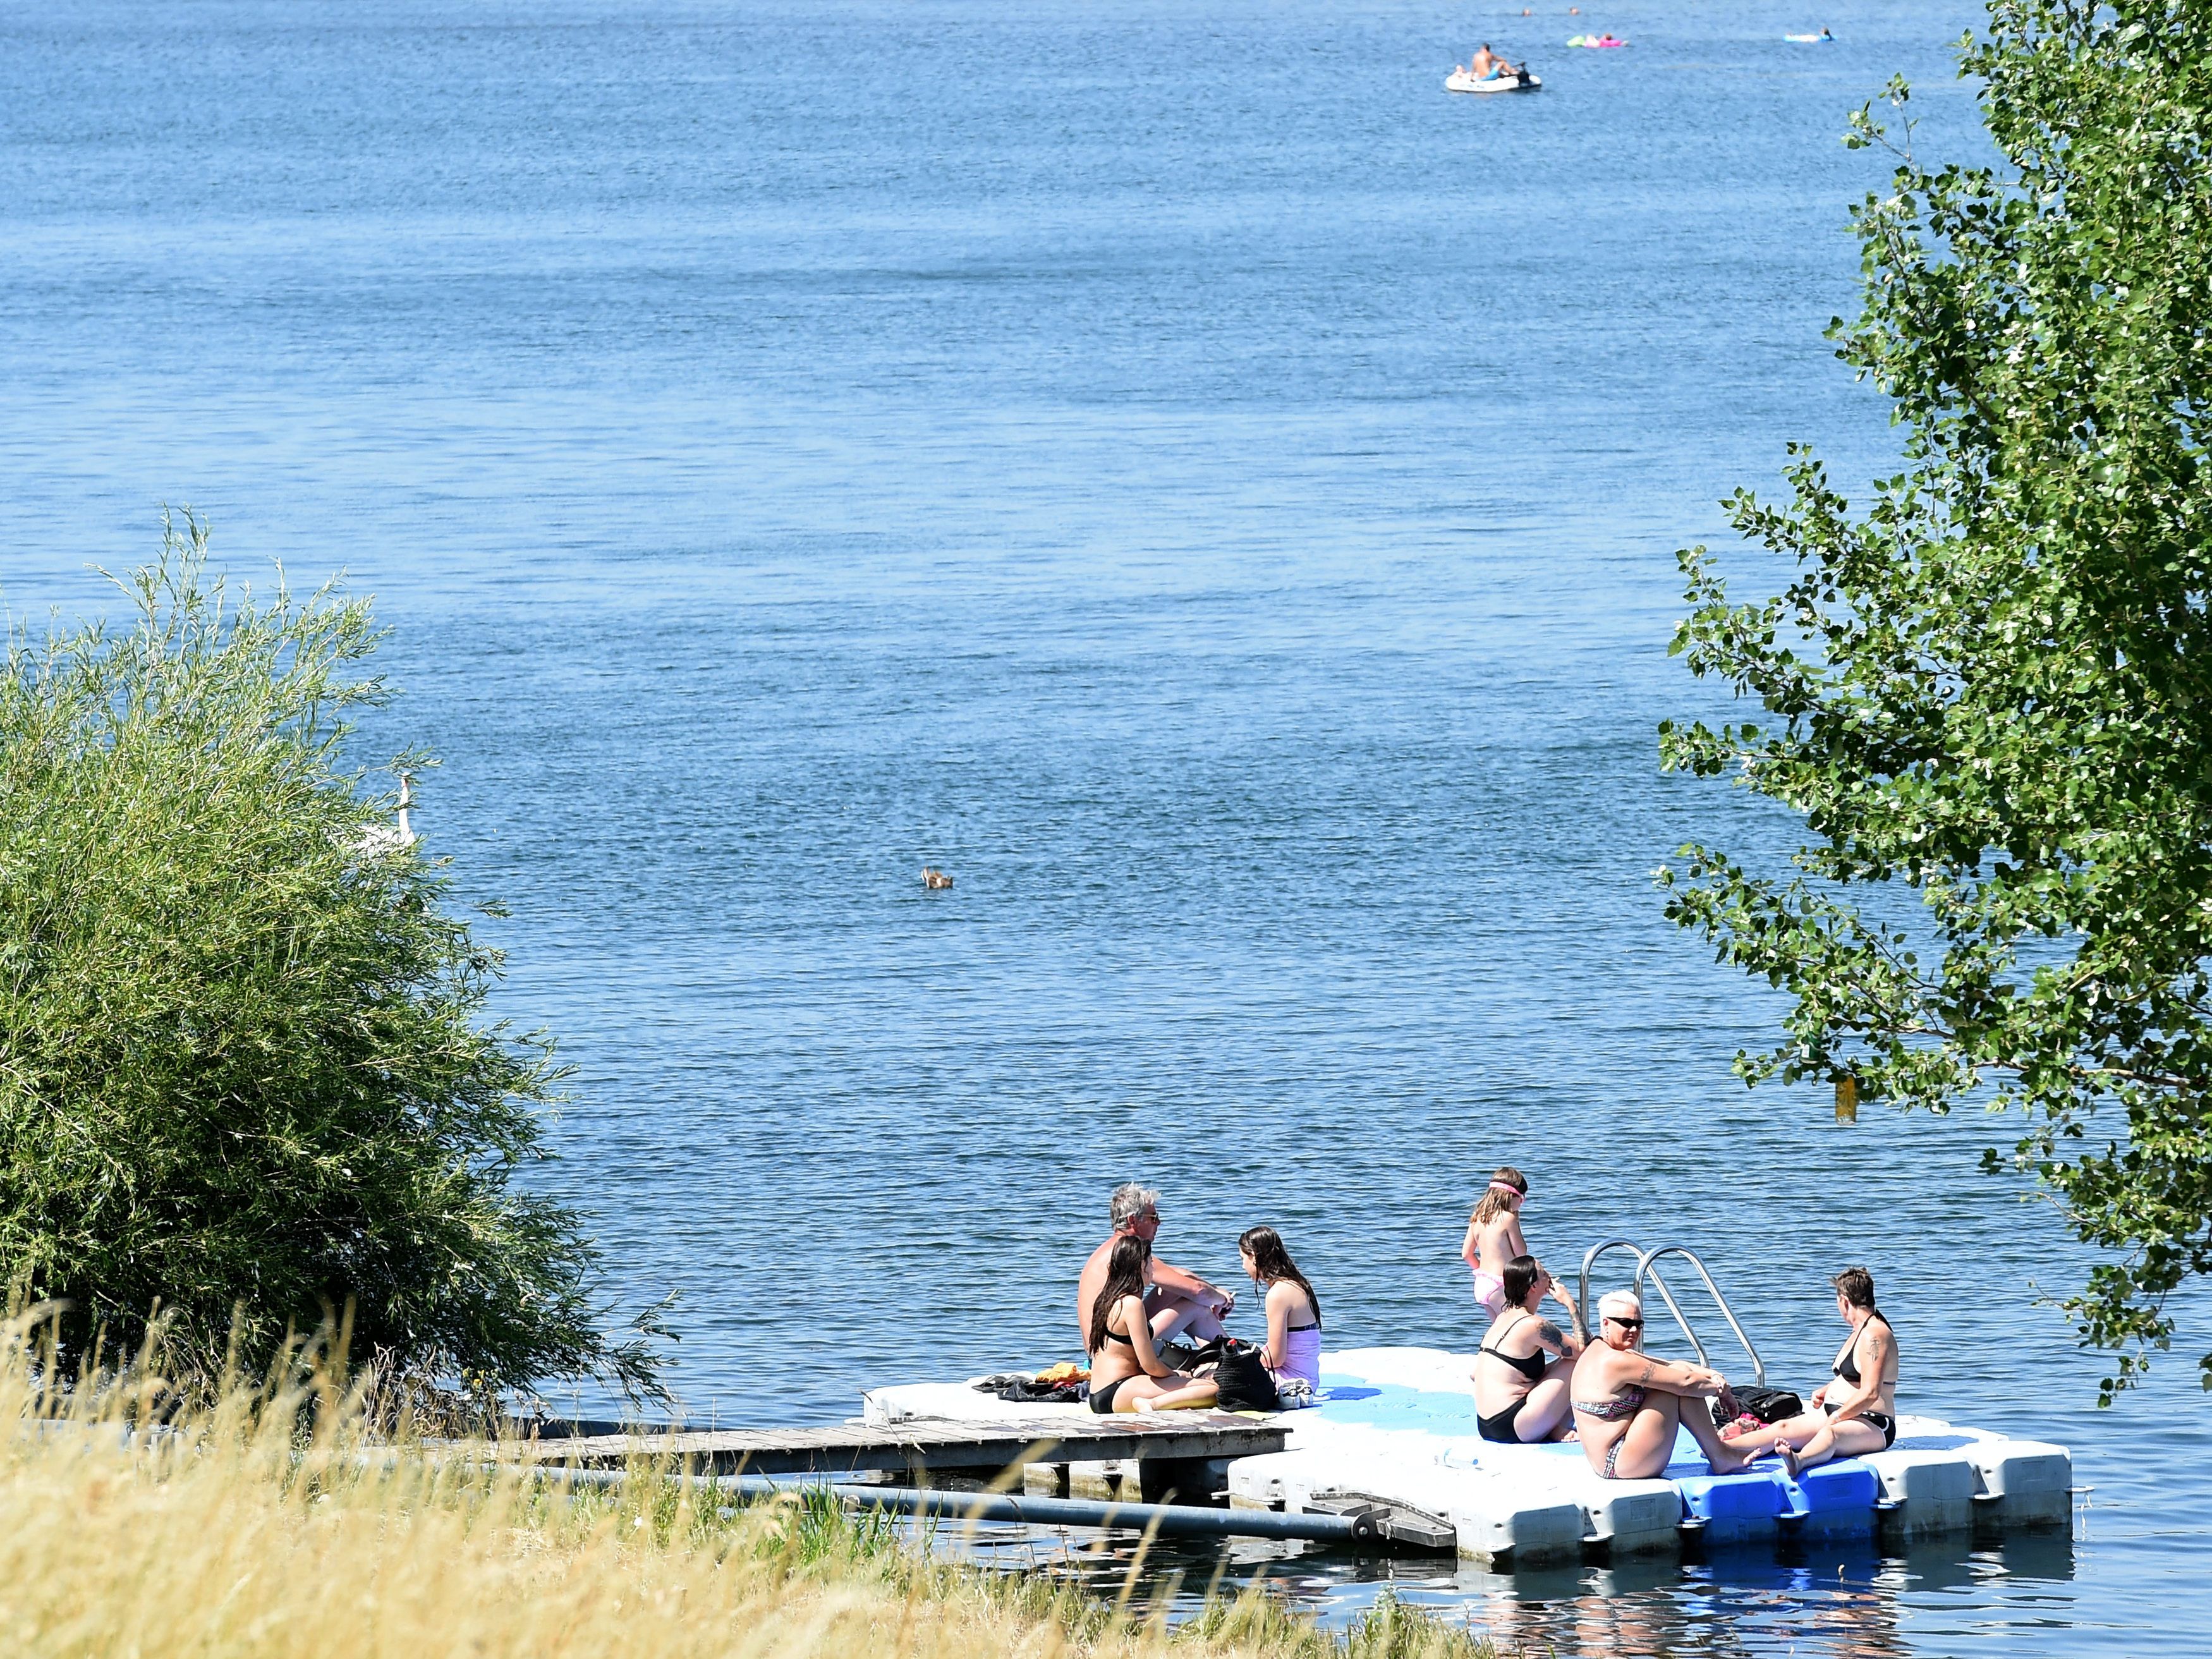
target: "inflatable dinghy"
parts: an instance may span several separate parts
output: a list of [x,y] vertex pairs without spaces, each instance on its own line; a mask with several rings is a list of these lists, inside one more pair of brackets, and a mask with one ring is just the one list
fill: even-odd
[[1494,76],[1479,79],[1462,70],[1448,76],[1445,85],[1447,90],[1454,93],[1489,94],[1540,90],[1543,84],[1540,77],[1524,70],[1510,76]]
[[1570,38],[1565,44],[1571,47],[1597,49],[1626,48],[1629,43],[1624,40],[1614,38],[1608,33],[1601,36],[1579,35]]

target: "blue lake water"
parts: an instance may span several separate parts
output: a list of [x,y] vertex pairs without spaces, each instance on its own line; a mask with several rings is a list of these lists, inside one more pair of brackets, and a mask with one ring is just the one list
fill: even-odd
[[[681,1290],[679,1387],[702,1420],[836,1419],[866,1384],[1045,1362],[1073,1351],[1072,1279],[1120,1179],[1165,1188],[1165,1254],[1225,1279],[1243,1225],[1275,1224],[1322,1291],[1333,1344],[1475,1340],[1457,1243],[1468,1206],[1501,1158],[1532,1175],[1531,1241],[1559,1267],[1610,1233],[1692,1241],[1713,1261],[1783,1381],[1816,1381],[1838,1340],[1825,1275],[1867,1261],[1904,1340],[1909,1406],[2071,1444],[2087,1497],[2079,1535],[1976,1552],[1508,1579],[1411,1567],[1271,1569],[1333,1618],[1365,1604],[1381,1572],[1510,1639],[1576,1652],[2197,1654],[2212,1439],[2191,1361],[2212,1337],[2197,1296],[2179,1352],[2114,1411],[2048,1305],[2086,1269],[2057,1214],[1976,1165],[2003,1125],[1867,1114],[1843,1128],[1816,1091],[1743,1092],[1727,1062],[1767,1037],[1777,1005],[1663,922],[1649,872],[1689,836],[1773,848],[1790,826],[1757,802],[1656,773],[1654,726],[1710,702],[1667,658],[1680,544],[1725,533],[1717,498],[1774,477],[1786,440],[1815,440],[1849,483],[1893,457],[1885,410],[1820,337],[1856,279],[1844,208],[1886,174],[1836,142],[1846,110],[1908,72],[1924,152],[1976,155],[1975,108],[1948,58],[1973,8],[1937,3],[1511,6],[1115,0],[1054,9],[945,3],[7,4],[0,4],[0,599],[19,618],[105,605],[91,567],[148,556],[163,501],[198,507],[235,574],[349,575],[395,630],[384,664],[402,697],[367,736],[438,750],[419,823],[468,894],[507,901],[505,1016],[556,1030],[578,1071],[543,1182],[589,1212],[623,1308]],[[1443,76],[1486,38],[1544,75],[1538,96],[1448,98]],[[1564,49],[1586,26],[1630,38],[1618,53]]]

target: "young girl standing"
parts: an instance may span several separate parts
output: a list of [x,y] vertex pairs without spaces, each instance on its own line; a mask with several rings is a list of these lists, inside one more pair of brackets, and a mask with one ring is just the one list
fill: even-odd
[[[1474,1208],[1463,1241],[1462,1255],[1473,1273],[1474,1295],[1493,1322],[1498,1318],[1506,1306],[1503,1272],[1509,1262],[1531,1254],[1519,1224],[1519,1212],[1528,1194],[1528,1181],[1522,1172],[1511,1166],[1499,1166]],[[1553,1293],[1564,1303],[1569,1299],[1555,1285]]]

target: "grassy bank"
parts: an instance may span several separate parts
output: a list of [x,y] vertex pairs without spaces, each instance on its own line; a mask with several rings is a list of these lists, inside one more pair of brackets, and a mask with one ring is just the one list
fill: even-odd
[[0,1631],[11,1654],[78,1656],[389,1656],[393,1659],[737,1656],[775,1659],[897,1654],[920,1659],[1148,1655],[1471,1659],[1489,1650],[1453,1626],[1389,1606],[1348,1633],[1323,1634],[1259,1595],[1216,1602],[1203,1617],[1171,1632],[1159,1607],[1108,1604],[1071,1589],[932,1562],[903,1545],[888,1523],[793,1499],[738,1508],[642,1468],[618,1490],[569,1497],[543,1480],[472,1470],[453,1459],[371,1444],[342,1395],[323,1389],[317,1435],[295,1431],[315,1391],[234,1395],[157,1437],[125,1436],[121,1425],[155,1395],[143,1379],[78,1399],[59,1423],[20,1346],[0,1364]]

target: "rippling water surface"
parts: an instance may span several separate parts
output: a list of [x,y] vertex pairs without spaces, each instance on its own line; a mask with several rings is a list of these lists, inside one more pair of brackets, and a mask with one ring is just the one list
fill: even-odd
[[[198,507],[235,573],[349,574],[395,629],[386,665],[404,696],[370,735],[439,750],[421,822],[470,892],[512,904],[503,1013],[556,1030],[579,1071],[545,1182],[590,1212],[625,1307],[680,1289],[681,1387],[700,1419],[781,1422],[844,1415],[863,1384],[1044,1362],[1072,1349],[1071,1280],[1121,1178],[1164,1187],[1168,1254],[1225,1278],[1242,1225],[1276,1224],[1323,1291],[1334,1342],[1474,1342],[1458,1240],[1467,1206],[1500,1158],[1531,1172],[1530,1237],[1557,1264],[1609,1233],[1692,1241],[1717,1266],[1782,1379],[1809,1385],[1834,1351],[1826,1273],[1866,1260],[1903,1336],[1911,1406],[2073,1445],[2087,1505],[2077,1535],[1998,1550],[1522,1577],[1234,1558],[1339,1616],[1372,1599],[1376,1573],[1539,1650],[1925,1654],[2201,1652],[2208,1411],[2182,1357],[2115,1411],[2092,1408],[2100,1366],[2035,1298],[2085,1270],[2057,1217],[1976,1164],[2003,1126],[1869,1114],[1841,1128],[1813,1091],[1743,1093],[1726,1068],[1778,1007],[1662,921],[1649,872],[1690,836],[1772,847],[1790,825],[1754,802],[1656,774],[1654,725],[1705,701],[1667,655],[1680,544],[1723,532],[1715,500],[1813,438],[1851,483],[1892,458],[1884,408],[1833,362],[1820,331],[1854,301],[1844,206],[1885,173],[1835,142],[1847,109],[1909,72],[1925,152],[1974,154],[1974,106],[1948,71],[1964,4],[1621,3],[1522,19],[1518,6],[1103,0],[1092,4],[113,4],[0,5],[0,592],[18,617],[104,604],[89,566],[147,556],[162,501]],[[1540,96],[1449,99],[1441,77],[1484,38],[1536,64]],[[1629,36],[1626,52],[1564,50],[1584,26]]]

